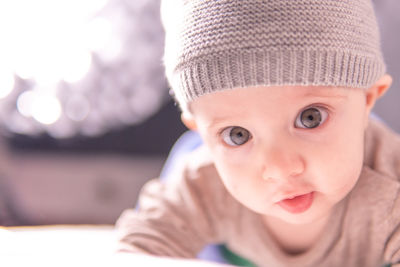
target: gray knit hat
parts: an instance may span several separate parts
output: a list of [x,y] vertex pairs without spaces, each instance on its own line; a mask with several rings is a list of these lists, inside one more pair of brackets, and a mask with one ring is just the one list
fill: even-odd
[[374,84],[385,72],[385,66],[380,48],[379,32],[371,0],[162,0],[161,13],[166,34],[164,59],[167,77],[177,100],[183,108],[189,102],[202,95],[222,90],[255,86],[300,85],[314,85],[367,88]]

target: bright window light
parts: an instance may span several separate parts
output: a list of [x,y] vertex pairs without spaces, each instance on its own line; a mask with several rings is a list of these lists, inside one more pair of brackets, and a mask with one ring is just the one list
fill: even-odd
[[82,79],[86,75],[90,68],[92,61],[92,57],[90,51],[80,50],[78,49],[69,53],[65,53],[61,59],[63,63],[62,70],[62,79],[67,82],[73,83],[78,81]]
[[86,43],[87,48],[91,50],[91,51],[100,52],[106,47],[108,43],[112,41],[113,30],[111,22],[109,20],[99,17],[101,18],[96,18],[91,21],[87,24],[85,29],[85,33],[83,37]]
[[81,134],[88,136],[95,136],[117,127],[139,124],[156,112],[166,101],[166,83],[162,63],[163,41],[164,37],[159,14],[160,3],[156,1],[140,0],[128,1],[108,0],[0,0],[0,127],[4,126],[10,133],[34,134],[46,132],[55,138],[66,138]]
[[89,23],[95,13],[106,4],[108,0],[87,0],[83,1],[73,0],[10,0],[0,2],[0,29],[3,45],[12,56],[13,60],[12,67],[18,76],[25,79],[29,78],[34,79],[41,84],[46,84],[61,80],[65,80],[69,82],[74,82],[82,78],[89,69],[91,62],[90,51],[86,50],[86,41],[79,37],[85,36],[85,25]]

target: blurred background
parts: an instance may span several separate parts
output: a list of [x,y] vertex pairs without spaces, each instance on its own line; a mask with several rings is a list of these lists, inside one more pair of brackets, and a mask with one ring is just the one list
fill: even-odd
[[[169,96],[162,63],[163,43],[164,36],[159,14],[159,0],[0,0],[0,225],[83,224],[113,224],[124,208],[134,207],[139,190],[146,181],[158,176],[171,147],[176,140],[185,130],[179,119],[179,111]],[[395,78],[392,89],[378,102],[374,112],[396,131],[400,133],[400,89],[400,54],[397,50],[400,46],[400,0],[375,0],[375,5],[381,31],[382,45],[389,73]]]

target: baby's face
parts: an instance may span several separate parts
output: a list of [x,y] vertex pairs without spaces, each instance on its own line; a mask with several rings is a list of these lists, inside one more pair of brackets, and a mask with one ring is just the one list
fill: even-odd
[[196,126],[212,155],[217,169],[228,191],[241,203],[256,212],[269,216],[273,216],[291,223],[307,223],[328,215],[332,208],[350,192],[358,180],[363,163],[364,133],[368,118],[365,92],[361,89],[318,87],[289,87],[257,87],[224,91],[203,96],[191,103],[191,108]]

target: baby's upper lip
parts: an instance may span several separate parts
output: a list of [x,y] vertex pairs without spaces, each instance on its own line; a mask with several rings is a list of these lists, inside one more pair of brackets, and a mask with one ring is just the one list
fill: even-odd
[[274,202],[277,203],[284,200],[288,199],[292,199],[299,196],[311,193],[313,191],[307,190],[309,191],[298,191],[295,193],[291,193],[281,194],[279,197],[275,198],[274,197]]

